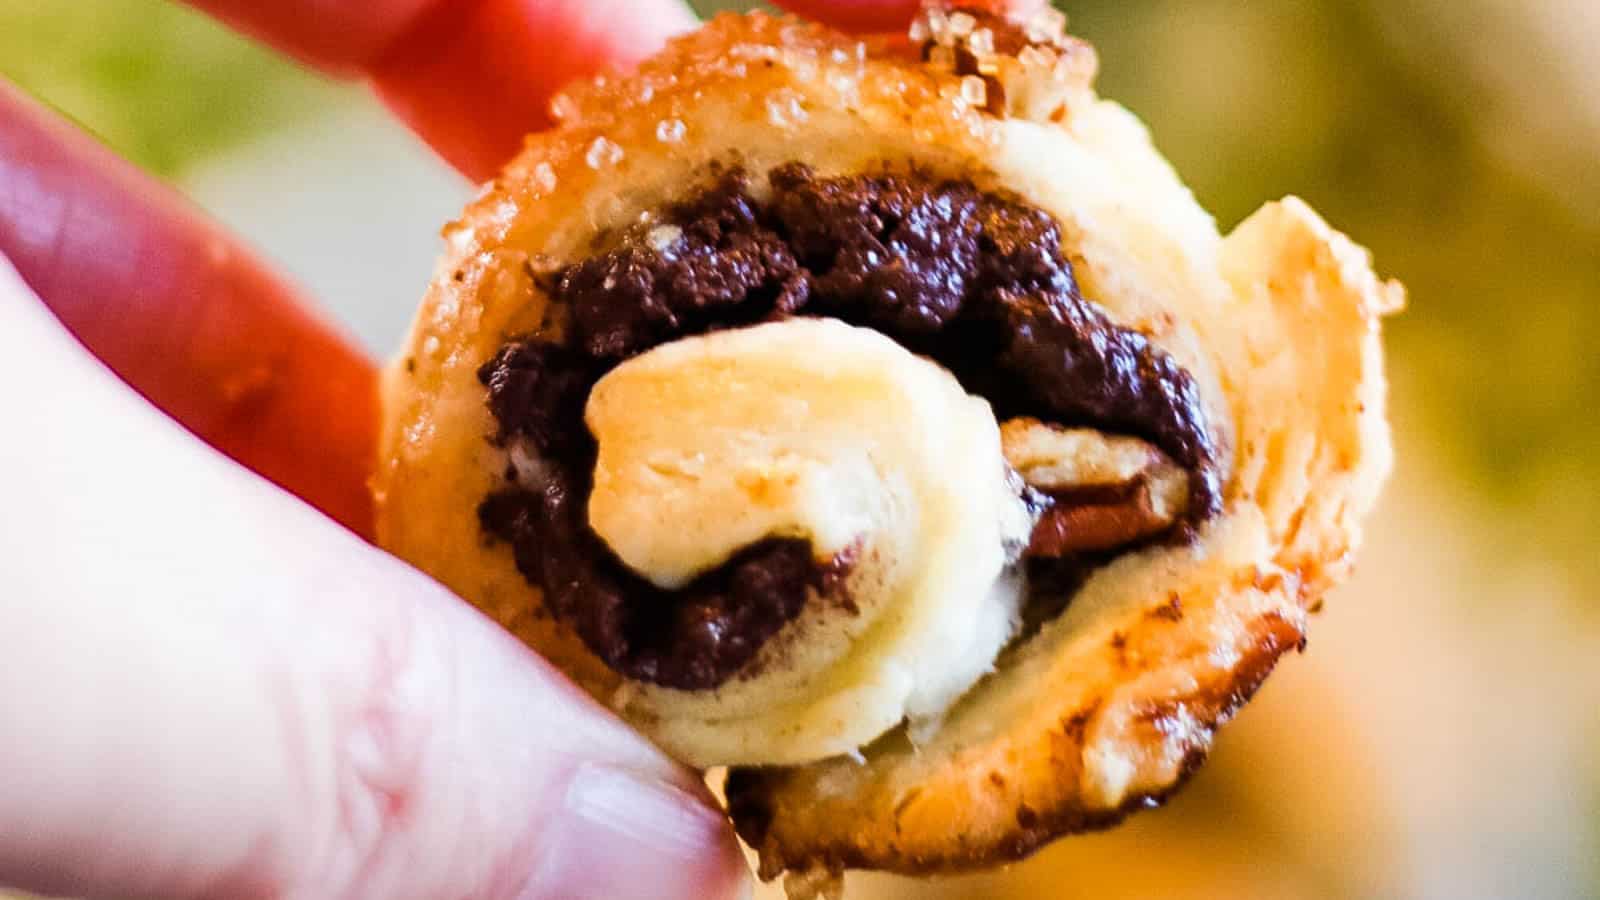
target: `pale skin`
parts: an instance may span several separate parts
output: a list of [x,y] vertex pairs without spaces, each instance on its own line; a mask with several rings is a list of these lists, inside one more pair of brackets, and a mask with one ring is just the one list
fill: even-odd
[[[366,542],[372,516],[364,486],[375,434],[374,363],[238,243],[175,196],[2,82],[0,86],[0,444],[0,825],[0,884],[82,897],[716,898],[746,895],[750,880],[730,829],[693,772],[677,766],[447,590]],[[484,179],[543,118],[549,93],[576,75],[637,60],[694,20],[677,0],[629,0],[626,15],[593,0],[281,0],[200,0],[195,4],[327,73],[368,80],[395,112],[469,178]],[[789,0],[792,9],[859,31],[902,28],[917,4],[903,0]],[[496,108],[492,122],[463,118],[462,110]]]

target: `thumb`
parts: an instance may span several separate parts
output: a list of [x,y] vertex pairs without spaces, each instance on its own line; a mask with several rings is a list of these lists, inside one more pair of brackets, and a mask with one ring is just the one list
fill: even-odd
[[131,393],[72,341],[0,259],[0,401],[22,431],[0,444],[0,557],[0,633],[12,636],[0,674],[0,882],[47,893],[126,897],[336,897],[719,898],[741,894],[748,878],[730,830],[694,775],[669,761],[510,637],[438,586],[198,442]]

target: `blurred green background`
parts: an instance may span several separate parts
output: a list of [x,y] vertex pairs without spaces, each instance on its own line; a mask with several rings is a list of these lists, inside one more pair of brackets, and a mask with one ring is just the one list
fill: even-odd
[[[1412,307],[1388,326],[1400,464],[1358,576],[1314,626],[1310,654],[1290,663],[1223,739],[1215,762],[1172,807],[1110,834],[1069,841],[1004,874],[932,885],[863,879],[868,895],[916,897],[1600,897],[1600,555],[1591,544],[1600,515],[1600,233],[1600,4],[1591,0],[1075,0],[1060,5],[1102,54],[1101,92],[1134,108],[1225,231],[1265,201],[1296,192],[1375,252],[1380,270],[1408,283]],[[74,118],[122,153],[178,185],[318,293],[379,353],[395,346],[428,275],[441,224],[471,192],[385,117],[362,87],[315,78],[199,16],[160,0],[0,0],[0,73]],[[746,4],[701,2],[703,11]]]

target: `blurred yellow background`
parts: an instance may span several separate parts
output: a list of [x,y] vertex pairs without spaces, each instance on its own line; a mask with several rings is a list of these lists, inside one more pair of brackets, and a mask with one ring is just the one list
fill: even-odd
[[[1375,251],[1380,270],[1409,284],[1412,308],[1388,326],[1399,464],[1354,583],[1329,600],[1303,656],[1289,660],[1223,737],[1213,761],[1171,805],[1109,833],[1068,840],[1003,873],[931,883],[867,877],[853,882],[864,898],[1600,898],[1600,555],[1592,545],[1600,514],[1600,168],[1600,4],[1593,0],[1074,0],[1063,4],[1075,31],[1101,48],[1103,92],[1136,110],[1225,230],[1266,200],[1296,192]],[[437,230],[471,191],[406,136],[357,85],[334,85],[302,72],[198,16],[158,0],[0,0],[0,73],[71,115],[123,153],[175,183],[319,294],[378,353],[394,348],[425,283],[437,246]]]

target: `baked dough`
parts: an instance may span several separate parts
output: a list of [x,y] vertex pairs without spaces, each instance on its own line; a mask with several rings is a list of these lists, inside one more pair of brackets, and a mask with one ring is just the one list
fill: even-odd
[[[729,165],[760,174],[797,161],[826,176],[906,168],[1016,197],[1056,218],[1081,289],[1120,325],[1142,332],[1193,375],[1221,455],[1222,512],[1197,523],[1189,540],[1159,542],[1123,554],[1090,575],[1062,614],[1001,652],[991,673],[915,733],[894,729],[854,752],[793,766],[788,758],[732,770],[726,784],[730,813],[741,835],[759,852],[762,877],[868,868],[917,873],[968,869],[1020,858],[1056,836],[1106,825],[1169,794],[1204,759],[1218,727],[1249,697],[1283,652],[1303,645],[1308,613],[1345,574],[1391,459],[1378,319],[1402,306],[1403,289],[1374,275],[1367,254],[1294,198],[1267,205],[1225,238],[1155,150],[1135,117],[1093,93],[1094,53],[1048,18],[1014,27],[936,9],[920,20],[911,40],[864,41],[790,18],[727,15],[680,39],[633,74],[577,86],[555,103],[558,127],[538,135],[445,233],[448,248],[402,353],[385,373],[385,422],[375,489],[379,542],[483,609],[604,701],[628,711],[639,695],[544,609],[506,545],[484,538],[476,508],[504,481],[508,463],[477,372],[513,336],[561,330],[566,312],[550,305],[546,273],[590,256],[598,243],[667,207]],[[696,756],[697,738],[659,719],[660,705],[631,718],[697,764],[751,761]],[[1138,465],[1139,449],[1101,441],[1097,456],[1067,469],[1090,473]],[[1063,437],[1016,435],[1017,447],[1089,446]]]

